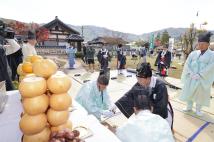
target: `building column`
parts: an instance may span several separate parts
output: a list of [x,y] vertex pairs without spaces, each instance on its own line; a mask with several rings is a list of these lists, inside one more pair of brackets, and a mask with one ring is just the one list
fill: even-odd
[[81,42],[78,41],[77,44],[77,51],[79,51],[80,52],[82,48]]

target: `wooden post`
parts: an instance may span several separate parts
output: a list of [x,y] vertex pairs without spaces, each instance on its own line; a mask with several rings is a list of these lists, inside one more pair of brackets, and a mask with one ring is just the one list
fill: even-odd
[[82,45],[81,47],[81,42],[79,40],[77,43],[77,51],[81,51]]
[[57,41],[57,46],[59,46],[59,43],[58,34],[55,36],[57,36],[56,43]]

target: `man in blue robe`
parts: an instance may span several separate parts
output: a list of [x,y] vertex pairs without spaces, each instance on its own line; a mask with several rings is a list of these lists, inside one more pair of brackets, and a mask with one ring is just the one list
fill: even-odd
[[101,120],[101,116],[103,116],[107,117],[113,115],[113,112],[108,109],[110,109],[112,105],[106,88],[108,85],[109,81],[108,77],[104,75],[100,75],[96,81],[92,81],[88,82],[82,86],[82,87],[75,98],[76,101],[80,104],[87,110],[89,114],[93,114],[94,115],[99,119]]
[[69,67],[70,69],[74,69],[75,59],[75,54],[77,51],[77,49],[72,46],[72,45],[71,43],[69,47],[66,47],[66,53],[68,54],[69,60]]
[[198,36],[198,50],[193,51],[188,57],[185,64],[181,78],[182,82],[184,83],[184,87],[182,88],[182,92],[180,98],[180,100],[187,102],[187,107],[183,110],[187,112],[192,111],[193,103],[194,101],[196,104],[196,115],[201,116],[202,116],[202,114],[201,110],[202,106],[207,106],[207,108],[210,104],[210,99],[211,89],[214,79],[214,72],[213,74],[214,66],[214,52],[209,49],[209,46],[210,38],[212,34],[209,32],[207,33],[203,33]]

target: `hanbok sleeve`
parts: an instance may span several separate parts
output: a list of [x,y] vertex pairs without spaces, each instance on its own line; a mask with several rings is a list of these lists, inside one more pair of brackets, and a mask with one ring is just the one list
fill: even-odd
[[33,55],[37,55],[37,53],[35,47],[33,47],[32,52]]
[[69,54],[69,47],[66,47],[66,53]]
[[214,68],[214,52],[213,51],[209,51],[212,53],[210,54],[209,54],[207,58],[210,58],[209,62],[206,67],[207,68],[203,68],[199,73],[199,75],[203,78],[201,79],[208,80],[213,79],[210,81],[214,81],[214,72],[213,74]]
[[156,86],[158,87],[154,87],[156,88],[154,89],[158,91],[154,91],[156,92],[152,94],[154,95],[151,95],[152,105],[154,108],[153,113],[156,114],[160,115],[161,117],[165,119],[165,117],[166,119],[168,115],[167,111],[168,99],[168,94],[167,89],[164,83],[161,83]]
[[101,119],[101,115],[103,114],[104,110],[98,107],[97,107],[95,103],[94,104],[90,98],[88,101],[88,103],[87,108],[88,112],[94,115],[99,119]]
[[155,66],[157,66],[159,64],[160,60],[161,52],[160,52],[157,57],[155,61]]
[[[123,142],[126,142],[127,140],[127,136],[130,136],[130,132],[129,129],[127,129],[125,125],[122,126],[118,128],[117,128],[115,133],[118,138]],[[125,132],[128,130],[129,132]]]
[[77,48],[74,48],[74,53],[78,52],[77,51]]
[[194,52],[191,52],[187,59],[185,63],[181,77],[181,81],[184,83],[187,77],[193,74],[193,72],[190,67],[191,61],[192,63],[192,58],[194,54]]
[[111,102],[110,96],[109,96],[107,91],[106,90],[104,91],[103,92],[104,97],[105,95],[104,99],[105,98],[104,103],[104,107],[107,111],[108,110],[113,106],[112,100]]
[[93,114],[94,115],[99,119],[101,118],[101,114],[103,113],[103,109],[98,107],[96,104],[96,98],[95,100],[92,92],[92,86],[91,88],[90,84],[86,84],[88,85],[85,85],[81,88],[76,97],[75,100],[83,106],[88,112],[89,113]]
[[27,49],[26,45],[23,45],[22,48],[23,59],[25,59],[28,55]]
[[122,113],[128,118],[134,113],[133,107],[134,105],[133,90],[131,90],[129,91],[116,102],[115,104]]

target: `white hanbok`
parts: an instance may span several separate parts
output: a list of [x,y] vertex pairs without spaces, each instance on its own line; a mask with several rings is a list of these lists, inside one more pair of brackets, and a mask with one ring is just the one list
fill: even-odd
[[[210,104],[210,99],[211,89],[214,79],[214,52],[209,49],[207,49],[207,51],[202,55],[200,50],[193,51],[189,56],[185,64],[181,79],[184,84],[184,86],[182,89],[182,93],[180,97],[180,100],[190,102],[188,101],[192,101],[198,104],[204,106],[209,106]],[[196,79],[195,80],[193,76],[198,73],[198,78]]]
[[116,129],[116,134],[121,141],[124,142],[174,142],[174,141],[170,126],[169,125],[166,120],[160,117],[159,115],[153,114],[148,110],[142,110],[136,115],[132,115],[125,124],[120,127]]
[[4,46],[6,50],[5,54],[8,55],[10,55],[16,52],[20,49],[20,45],[17,43],[15,39],[6,39],[9,45],[6,45]]
[[24,59],[28,57],[30,55],[37,55],[37,53],[35,49],[35,47],[28,43],[27,44],[23,44],[22,48],[23,58]]

